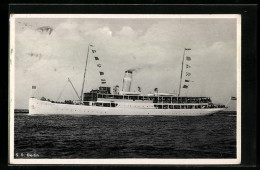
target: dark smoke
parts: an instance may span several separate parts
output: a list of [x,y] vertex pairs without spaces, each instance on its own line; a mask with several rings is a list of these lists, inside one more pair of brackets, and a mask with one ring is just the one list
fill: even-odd
[[149,69],[153,67],[154,67],[154,65],[148,64],[145,64],[141,65],[139,67],[133,68],[126,70],[127,71],[135,72],[136,73],[140,71],[141,70],[145,69]]
[[141,70],[141,68],[134,68],[130,69],[126,70],[126,71],[137,72]]

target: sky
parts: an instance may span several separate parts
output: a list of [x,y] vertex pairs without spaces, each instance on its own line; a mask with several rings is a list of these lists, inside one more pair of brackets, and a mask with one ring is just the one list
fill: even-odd
[[[68,82],[69,77],[79,94],[80,94],[88,48],[88,44],[94,45],[90,49],[84,92],[100,87],[100,78],[98,64],[102,64],[101,70],[105,73],[104,77],[107,81],[107,85],[112,87],[118,85],[122,90],[124,73],[127,69],[134,69],[131,91],[137,91],[137,86],[141,87],[143,93],[152,93],[156,87],[159,92],[173,93],[178,92],[184,48],[192,48],[185,55],[191,57],[191,61],[184,60],[184,67],[187,63],[191,68],[184,68],[184,79],[190,80],[187,89],[182,88],[181,96],[210,96],[213,102],[225,104],[232,96],[236,96],[236,78],[237,70],[236,61],[237,57],[236,36],[236,19],[210,18],[196,18],[191,19],[181,18],[109,18],[15,18],[15,108],[27,109],[32,86],[37,86],[36,97],[45,97],[52,100],[76,100],[77,96]],[[192,76],[186,76],[186,72],[190,72]],[[98,56],[99,60],[95,61],[94,56]],[[95,55],[90,50],[97,50]]]

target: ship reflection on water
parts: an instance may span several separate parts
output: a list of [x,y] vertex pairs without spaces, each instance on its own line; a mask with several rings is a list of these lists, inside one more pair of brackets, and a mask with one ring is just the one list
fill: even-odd
[[14,149],[16,158],[21,158],[21,154],[38,155],[34,158],[236,158],[236,116],[228,116],[224,114],[218,114],[210,116],[188,117],[154,116],[93,116],[71,115],[39,115],[31,116],[23,114],[15,114],[15,140]]

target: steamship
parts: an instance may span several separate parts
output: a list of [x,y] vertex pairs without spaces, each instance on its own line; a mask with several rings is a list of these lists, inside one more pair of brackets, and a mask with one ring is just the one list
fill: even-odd
[[[156,87],[153,93],[144,95],[140,89],[136,92],[131,92],[131,86],[133,71],[129,70],[125,71],[125,75],[123,79],[123,86],[121,91],[119,91],[119,86],[115,86],[113,89],[105,84],[104,78],[99,87],[83,94],[86,72],[90,49],[93,53],[97,51],[90,48],[94,46],[89,44],[86,63],[81,92],[80,97],[69,78],[68,79],[79,99],[75,101],[66,100],[65,102],[52,101],[45,98],[38,99],[32,96],[29,100],[29,115],[40,114],[73,114],[96,115],[157,115],[180,116],[197,116],[210,115],[224,110],[227,106],[213,104],[209,97],[185,97],[180,95],[183,80],[182,79],[185,52],[191,50],[185,48],[182,63],[181,77],[179,90],[179,94],[165,93],[159,93]],[[36,90],[35,85],[32,90]],[[94,56],[96,60],[98,57]],[[103,75],[105,73],[99,72]],[[183,88],[185,88],[184,84]]]

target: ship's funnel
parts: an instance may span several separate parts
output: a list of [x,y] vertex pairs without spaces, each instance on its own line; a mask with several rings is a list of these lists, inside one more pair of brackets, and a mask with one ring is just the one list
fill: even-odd
[[122,91],[125,92],[130,92],[132,77],[132,71],[131,70],[127,70],[126,72],[125,70],[125,75],[123,79],[123,86]]

